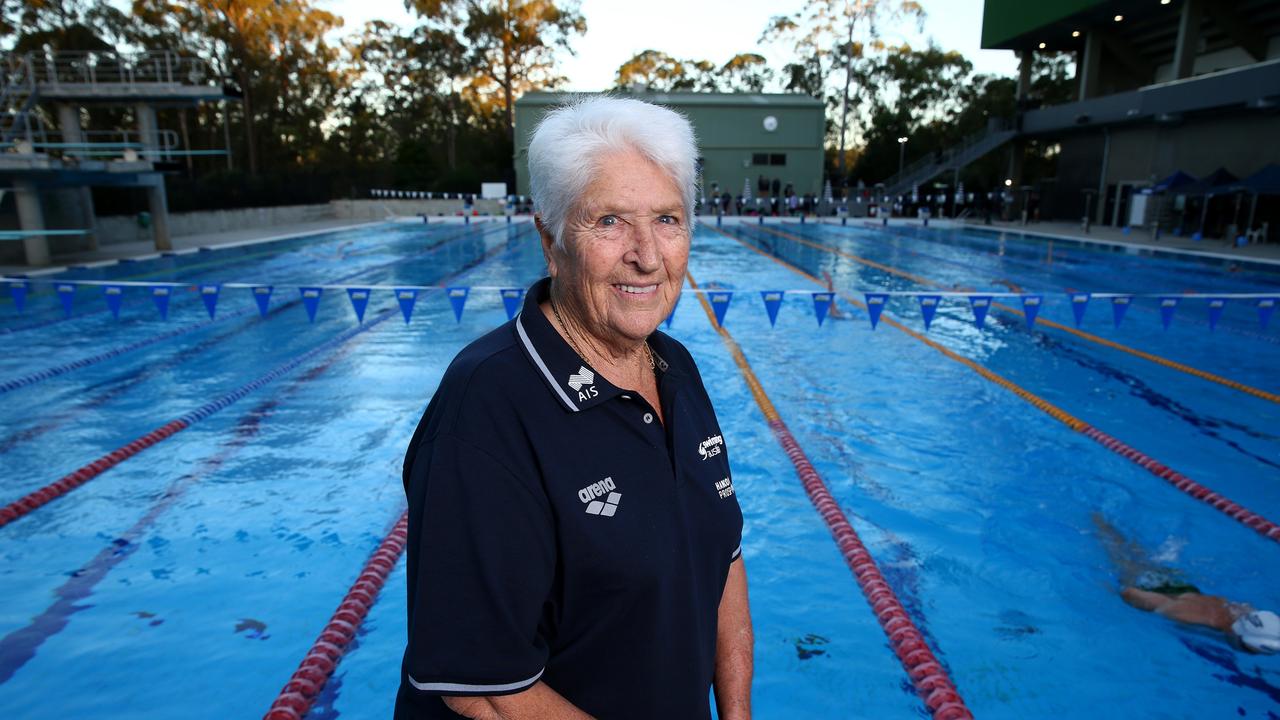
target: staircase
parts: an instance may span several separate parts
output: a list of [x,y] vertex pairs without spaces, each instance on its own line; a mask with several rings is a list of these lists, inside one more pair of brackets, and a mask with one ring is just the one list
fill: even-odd
[[891,177],[884,182],[884,195],[895,197],[910,192],[913,187],[924,184],[943,173],[960,169],[1002,146],[1017,136],[1017,131],[1001,126],[997,126],[971,136],[958,145],[941,152],[928,155],[907,166],[900,172]]
[[38,91],[29,55],[10,54],[5,56],[0,64],[0,146],[11,145],[20,139],[29,142],[43,141],[45,134],[43,123],[34,112],[38,98]]

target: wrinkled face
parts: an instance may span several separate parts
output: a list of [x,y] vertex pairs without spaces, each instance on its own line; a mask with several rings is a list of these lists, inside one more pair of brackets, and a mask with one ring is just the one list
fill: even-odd
[[544,231],[542,239],[550,273],[578,322],[601,343],[622,348],[642,342],[669,315],[678,297],[687,265],[691,230],[679,188],[658,167],[638,153],[627,150],[603,157],[595,174],[566,220],[563,248],[555,246],[549,233]]

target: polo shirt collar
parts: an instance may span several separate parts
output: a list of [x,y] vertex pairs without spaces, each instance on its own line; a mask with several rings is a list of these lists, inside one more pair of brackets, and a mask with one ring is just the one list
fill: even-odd
[[[526,294],[522,308],[514,321],[517,338],[525,354],[554,395],[570,411],[586,410],[626,392],[608,381],[584,360],[565,340],[544,315],[538,305],[549,297],[550,278],[546,277],[534,284]],[[661,372],[669,372],[669,363],[658,354],[655,333],[651,337],[650,347],[654,353],[655,365]]]

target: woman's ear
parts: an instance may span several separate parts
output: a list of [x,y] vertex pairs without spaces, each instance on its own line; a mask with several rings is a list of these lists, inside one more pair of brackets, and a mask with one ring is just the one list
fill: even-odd
[[546,262],[549,274],[553,278],[557,275],[556,259],[556,248],[554,236],[550,230],[543,221],[540,215],[535,214],[534,219],[535,226],[539,235],[545,262]]

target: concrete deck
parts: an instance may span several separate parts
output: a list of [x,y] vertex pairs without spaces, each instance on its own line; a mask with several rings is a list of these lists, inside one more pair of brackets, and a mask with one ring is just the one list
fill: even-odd
[[[350,219],[335,219],[330,220],[176,237],[172,238],[175,253],[194,252],[203,247],[213,248],[276,241],[300,236],[345,229],[378,225],[387,221],[354,221]],[[158,255],[151,241],[112,244],[95,251],[88,251],[54,256],[51,266],[35,268],[23,265],[0,265],[0,274],[24,274],[34,277],[61,272],[72,266],[77,266],[114,263],[124,258],[143,259]]]
[[1121,229],[1107,226],[1093,228],[1086,234],[1079,223],[1063,222],[1041,222],[1024,225],[1016,222],[994,222],[988,226],[979,221],[971,220],[965,223],[965,228],[999,230],[1057,239],[1066,239],[1089,243],[1130,246],[1144,249],[1223,259],[1231,259],[1280,265],[1280,243],[1254,244],[1241,247],[1234,247],[1225,241],[1208,239],[1200,241],[1164,234],[1157,240],[1152,238],[1150,230],[1135,230],[1126,236]]

